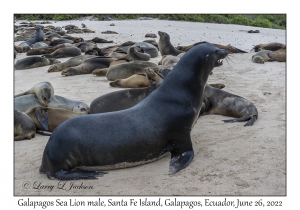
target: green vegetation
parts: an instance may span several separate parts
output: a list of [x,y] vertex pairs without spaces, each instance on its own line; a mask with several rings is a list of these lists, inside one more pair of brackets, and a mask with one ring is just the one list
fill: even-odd
[[267,28],[286,29],[286,14],[106,14],[108,15],[102,14],[15,14],[15,18],[22,20],[68,20],[77,19],[81,17],[88,16],[93,16],[101,20],[106,16],[119,20],[130,19],[136,19],[139,17],[149,17],[161,19],[174,20],[180,21],[205,22],[213,23],[230,24],[234,24],[252,26],[262,27]]

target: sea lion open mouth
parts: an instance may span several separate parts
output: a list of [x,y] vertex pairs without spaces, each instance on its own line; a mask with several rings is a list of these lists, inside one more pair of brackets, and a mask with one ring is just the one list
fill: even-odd
[[218,60],[217,59],[216,64],[217,67],[223,65],[223,60]]

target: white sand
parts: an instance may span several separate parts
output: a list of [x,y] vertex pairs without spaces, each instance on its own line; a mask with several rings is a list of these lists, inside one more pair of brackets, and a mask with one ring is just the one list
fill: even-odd
[[[39,174],[39,169],[44,148],[49,138],[38,134],[35,138],[29,141],[14,142],[15,155],[14,164],[14,195],[21,195],[186,195],[286,195],[286,189],[286,88],[286,62],[267,62],[263,64],[257,64],[252,62],[251,58],[254,52],[249,53],[231,55],[228,64],[225,60],[222,66],[213,70],[213,74],[208,78],[208,83],[222,83],[226,85],[224,90],[243,97],[253,102],[257,108],[259,113],[258,119],[252,127],[244,127],[245,122],[226,124],[221,121],[230,117],[215,115],[204,116],[200,118],[191,133],[195,157],[188,167],[172,176],[168,176],[170,154],[158,161],[137,167],[111,171],[106,175],[96,180],[84,180],[74,181],[78,185],[94,186],[89,190],[83,189],[79,190],[73,189],[68,191],[56,188],[60,180],[50,180],[43,174]],[[249,52],[255,44],[274,42],[286,43],[286,30],[281,30],[260,28],[235,25],[216,24],[155,20],[126,20],[124,21],[61,21],[51,24],[57,26],[72,24],[81,27],[81,23],[85,23],[88,28],[97,32],[89,34],[71,34],[88,40],[97,37],[113,40],[117,45],[126,41],[142,41],[148,39],[144,37],[146,33],[156,33],[160,30],[169,33],[173,46],[186,45],[201,41],[206,41],[226,45],[230,44],[242,50]],[[98,77],[91,74],[66,77],[59,72],[53,73],[47,73],[49,66],[27,70],[14,70],[15,94],[25,91],[41,81],[48,81],[54,86],[55,94],[90,104],[92,100],[102,95],[120,89],[110,87],[106,77]],[[45,186],[55,185],[54,190],[40,189],[33,189],[34,182],[41,183]],[[243,30],[256,29],[260,30],[260,34],[249,34]],[[107,30],[113,30],[120,34],[109,35],[100,33]],[[26,53],[18,54],[16,60],[26,57]],[[156,63],[160,60],[160,56],[150,60]],[[107,44],[98,44],[99,48],[111,45]],[[29,189],[23,186],[26,182],[30,183]],[[68,58],[58,59],[65,62]],[[112,22],[116,26],[109,26]]]

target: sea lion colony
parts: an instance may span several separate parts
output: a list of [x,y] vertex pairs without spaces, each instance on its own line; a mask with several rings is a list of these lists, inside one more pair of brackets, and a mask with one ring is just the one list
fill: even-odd
[[[147,106],[152,103],[163,104],[156,111],[168,105],[169,113],[176,112],[176,104],[159,102],[167,96],[160,90],[171,91],[169,97],[183,100],[187,97],[191,97],[195,102],[194,114],[182,113],[185,117],[191,116],[188,125],[192,128],[197,118],[204,114],[220,114],[237,118],[223,121],[232,122],[247,121],[246,126],[252,126],[259,115],[254,104],[246,99],[229,93],[221,89],[225,85],[218,85],[215,89],[206,83],[208,75],[213,68],[224,64],[219,60],[225,58],[229,53],[247,53],[230,45],[211,44],[203,41],[186,46],[173,47],[169,34],[158,30],[159,39],[158,43],[153,40],[146,40],[142,42],[126,42],[120,45],[113,45],[99,49],[97,43],[112,43],[114,42],[97,37],[87,41],[80,37],[74,37],[67,34],[95,33],[84,26],[84,30],[72,25],[67,25],[63,27],[43,26],[30,23],[15,26],[15,41],[24,41],[18,45],[14,45],[14,59],[21,53],[27,53],[27,57],[15,62],[15,70],[23,70],[49,65],[48,72],[60,72],[65,76],[88,74],[105,76],[112,81],[109,85],[113,87],[125,87],[124,91],[116,91],[96,98],[90,105],[77,101],[54,95],[54,87],[47,81],[36,84],[29,90],[15,96],[14,140],[21,140],[34,138],[35,132],[50,135],[55,132],[54,140],[58,135],[66,138],[65,133],[66,128],[72,131],[79,124],[95,123],[95,117],[111,119],[130,115],[138,115],[140,106]],[[105,170],[142,164],[155,160],[167,151],[173,155],[170,164],[170,174],[176,173],[187,166],[194,157],[191,142],[178,140],[172,143],[186,149],[179,150],[166,145],[161,145],[162,151],[157,151],[157,155],[147,159],[140,157],[126,157],[136,149],[146,148],[132,145],[133,140],[126,138],[123,145],[129,148],[118,160],[110,161],[97,160],[106,158],[106,153],[92,163],[83,160],[81,165],[74,165],[72,161],[68,166],[62,165],[57,166],[49,159],[51,147],[57,147],[55,140],[49,141],[44,152],[43,159],[40,172],[45,172],[49,178],[68,179],[92,179],[102,175],[97,169]],[[251,59],[255,62],[262,63],[266,61],[285,61],[285,45],[278,43],[268,43],[254,46],[255,51],[261,53]],[[191,94],[180,85],[181,80],[191,81],[196,80],[186,75],[179,75],[183,67],[193,70],[198,67],[201,72],[197,85],[201,84],[196,95]],[[162,132],[158,137],[166,139],[165,135],[170,136],[178,135],[186,139],[184,132],[177,133],[185,124],[171,122],[163,113],[158,117],[173,125],[168,130],[160,128]],[[137,131],[135,134],[126,133],[121,135],[137,135],[145,141],[153,141],[153,134]],[[179,82],[173,88],[184,94],[178,96],[167,88],[175,84],[171,80]],[[158,64],[151,62],[151,58],[157,57],[160,53],[163,57]],[[148,126],[152,127],[151,114],[155,115],[155,110],[150,112]],[[71,57],[65,62],[61,63],[58,58]],[[107,141],[117,135],[110,132]],[[207,52],[209,59],[204,59],[203,52]],[[190,60],[201,65],[197,67],[191,64]],[[109,152],[119,154],[119,149]],[[84,172],[78,172],[78,168],[84,168]],[[111,30],[102,33],[116,33]],[[263,50],[267,50],[267,54],[262,54]],[[70,145],[72,151],[72,143],[66,140]],[[71,152],[63,150],[59,153]],[[204,51],[197,52],[197,48]],[[104,127],[109,125],[100,124]],[[153,127],[152,133],[156,132]],[[102,166],[95,169],[95,166]],[[122,141],[117,143],[122,145]],[[158,149],[154,146],[153,150]],[[110,123],[114,123],[113,119]]]

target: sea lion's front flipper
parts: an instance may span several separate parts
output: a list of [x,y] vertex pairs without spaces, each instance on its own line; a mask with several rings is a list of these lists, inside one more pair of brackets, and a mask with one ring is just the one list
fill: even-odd
[[105,175],[106,173],[106,172],[88,171],[84,171],[70,172],[62,170],[59,171],[55,173],[55,177],[60,180],[68,180],[85,179],[97,179],[97,177],[101,177]]
[[169,169],[169,175],[174,174],[183,169],[191,162],[194,156],[194,151],[192,150],[188,151],[186,151],[180,154],[174,153],[171,152],[171,159]]
[[38,121],[43,128],[44,129],[47,131],[49,131],[48,122],[48,114],[47,110],[42,109],[38,108],[35,109],[35,114]]

